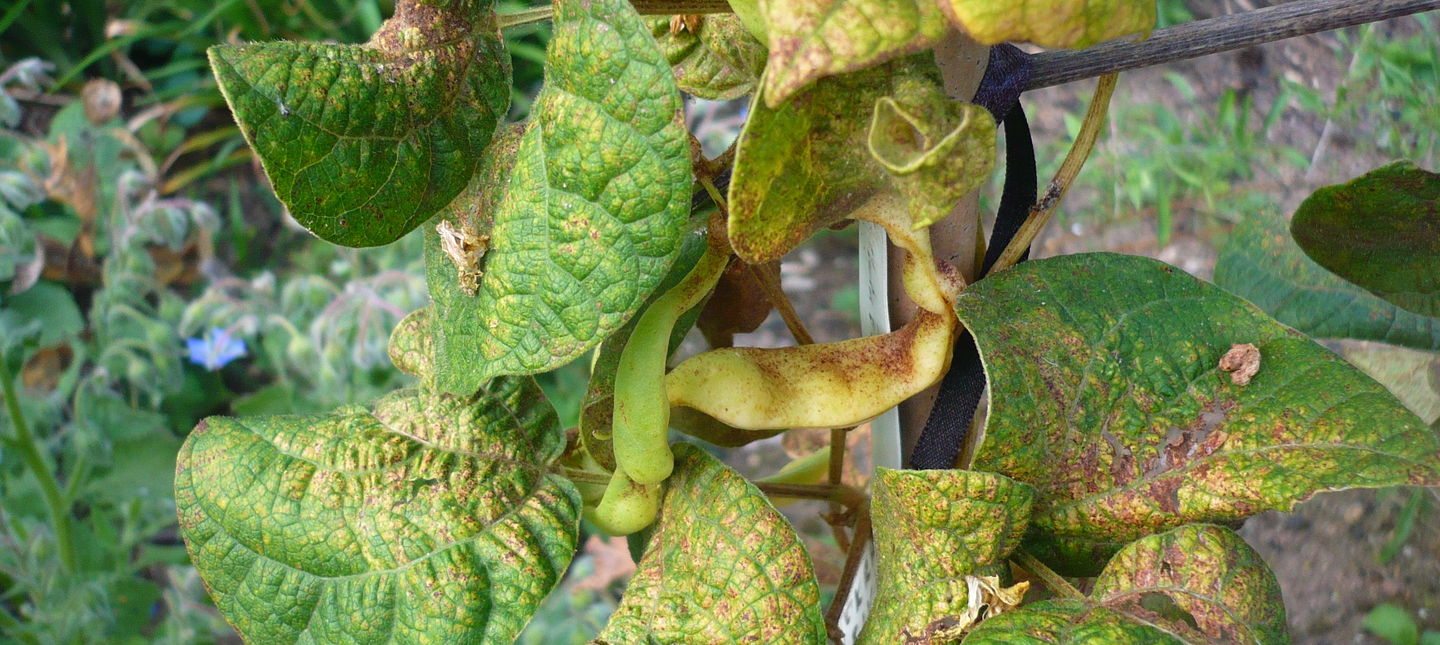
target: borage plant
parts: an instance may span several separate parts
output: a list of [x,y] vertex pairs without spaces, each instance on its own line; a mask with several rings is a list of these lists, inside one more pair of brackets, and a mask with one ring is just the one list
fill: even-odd
[[[1019,49],[983,46],[1017,39],[1066,48],[1149,32],[1155,7],[1145,0],[1004,3],[987,0],[734,1],[734,14],[643,19],[626,0],[556,0],[552,10],[498,17],[487,0],[406,0],[365,46],[278,42],[213,48],[210,58],[233,112],[291,214],[324,240],[348,246],[382,245],[423,226],[431,306],[409,315],[391,336],[391,360],[419,382],[373,403],[321,415],[206,419],[185,442],[175,483],[181,527],[194,561],[224,614],[250,643],[505,643],[515,638],[569,565],[583,516],[611,535],[632,535],[640,567],[598,643],[824,642],[1284,642],[1284,610],[1273,573],[1232,529],[1247,516],[1342,487],[1440,484],[1440,440],[1381,386],[1305,336],[1230,293],[1157,261],[1102,252],[1019,263],[1085,158],[1102,123],[1114,76],[1103,79],[1072,152],[1038,202],[1016,98],[1036,69]],[[815,232],[850,219],[881,226],[904,260],[895,264],[916,313],[896,332],[814,345],[795,323],[798,346],[770,349],[726,346],[756,302],[785,305],[772,263]],[[1437,314],[1436,176],[1402,165],[1324,195],[1296,225],[1318,261],[1427,320]],[[845,431],[945,380],[910,470],[880,470],[868,494],[840,483]],[[769,481],[750,483],[691,441],[671,442],[672,429],[717,445],[737,446],[790,428],[833,428],[831,446]],[[837,537],[850,548],[847,575],[826,620],[811,561],[795,531],[769,502],[777,496],[830,500]],[[988,253],[974,227],[956,257],[933,251],[930,226],[951,213],[991,172],[999,122],[1006,126],[1011,171]],[[510,97],[501,25],[550,17],[554,23],[544,87],[526,123],[500,125]],[[756,94],[734,150],[707,160],[683,127],[681,91],[716,99]],[[532,376],[594,354],[579,429],[568,437]],[[836,622],[872,530],[879,571],[871,610],[860,634],[842,634]],[[667,368],[671,354],[701,313],[714,348]],[[1370,237],[1386,237],[1399,249],[1374,263]],[[967,434],[981,391],[989,391],[983,422]],[[724,3],[688,2],[669,10],[730,9]],[[979,49],[976,64],[957,72],[957,53]],[[1064,576],[1098,576],[1080,593]]]

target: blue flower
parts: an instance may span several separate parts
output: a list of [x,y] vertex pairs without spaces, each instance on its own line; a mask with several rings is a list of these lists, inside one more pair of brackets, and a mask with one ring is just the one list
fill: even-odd
[[218,327],[211,327],[202,338],[186,338],[186,346],[190,361],[211,371],[216,371],[232,361],[246,355],[246,347],[243,340],[232,336],[229,331]]

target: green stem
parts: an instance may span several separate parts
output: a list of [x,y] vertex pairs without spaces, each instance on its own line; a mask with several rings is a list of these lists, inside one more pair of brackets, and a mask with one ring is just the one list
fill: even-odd
[[0,383],[15,434],[13,444],[18,448],[37,481],[48,508],[58,547],[60,560],[67,571],[74,571],[76,567],[75,549],[72,536],[69,508],[54,473],[42,454],[40,448],[23,415],[12,377],[4,358],[0,358]]
[[1017,551],[1010,557],[1013,562],[1036,577],[1051,591],[1058,596],[1065,599],[1082,599],[1086,596],[1082,593],[1061,576],[1045,565],[1032,555],[1024,551]]

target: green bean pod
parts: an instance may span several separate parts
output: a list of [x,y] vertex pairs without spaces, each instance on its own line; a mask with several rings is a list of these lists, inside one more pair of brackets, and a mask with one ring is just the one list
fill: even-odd
[[615,470],[603,496],[593,511],[585,509],[584,513],[601,531],[613,536],[628,535],[645,528],[654,522],[657,516],[663,487],[658,484],[638,484],[631,480],[623,470]]

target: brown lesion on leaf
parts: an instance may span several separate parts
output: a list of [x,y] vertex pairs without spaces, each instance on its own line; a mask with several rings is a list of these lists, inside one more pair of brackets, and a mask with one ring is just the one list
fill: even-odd
[[436,231],[439,236],[442,250],[456,267],[459,288],[468,295],[473,296],[477,294],[480,279],[482,275],[481,262],[489,247],[490,235],[479,233],[469,226],[452,224],[450,220],[443,219],[436,225]]
[[1240,386],[1247,386],[1258,372],[1260,368],[1261,353],[1255,345],[1248,343],[1233,344],[1230,349],[1220,358],[1218,366],[1222,371],[1229,372],[1233,384]]

